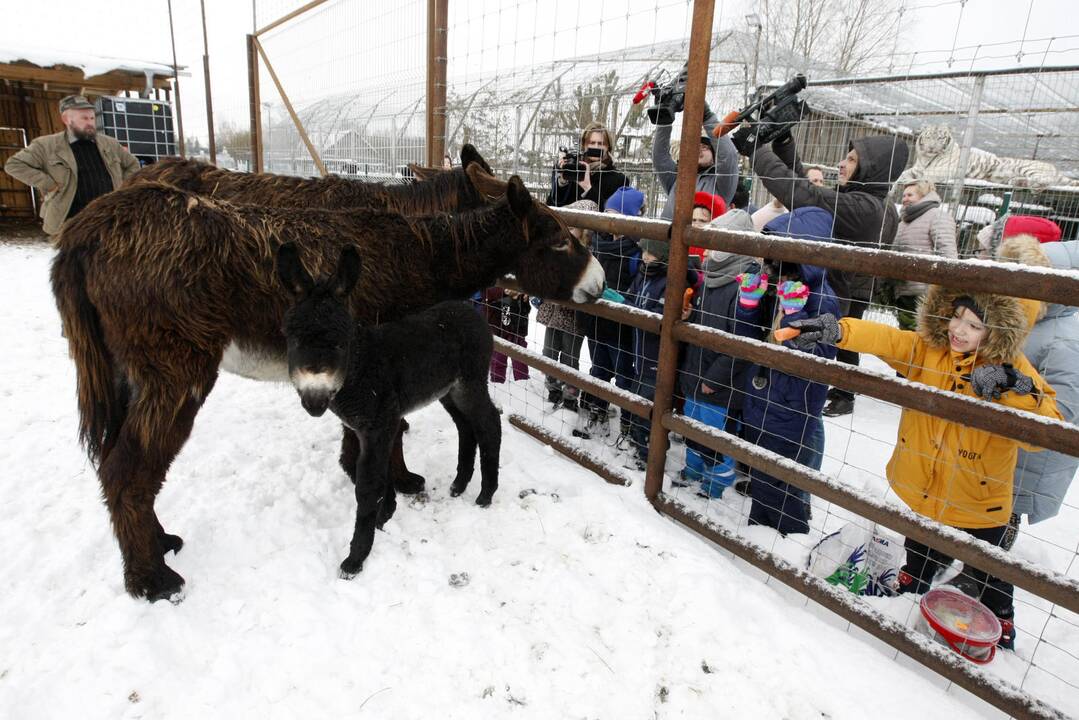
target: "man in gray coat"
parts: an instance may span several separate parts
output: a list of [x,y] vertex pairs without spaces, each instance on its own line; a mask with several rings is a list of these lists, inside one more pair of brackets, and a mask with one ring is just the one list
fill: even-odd
[[[719,120],[706,104],[698,158],[698,167],[696,190],[720,196],[729,206],[736,190],[738,178],[738,153],[729,137],[713,138],[712,133]],[[671,155],[670,142],[673,124],[657,125],[652,150],[653,168],[667,195],[667,200],[660,215],[660,219],[669,220],[673,219],[674,203],[674,188],[677,177],[677,165]]]
[[[1024,353],[1045,380],[1056,392],[1056,402],[1065,421],[1074,424],[1079,416],[1079,312],[1076,307],[1046,303],[1043,317],[1035,323],[1024,347]],[[1014,479],[1014,503],[1010,534],[1005,536],[1003,547],[1009,549],[1024,513],[1031,525],[1057,515],[1079,466],[1079,458],[1051,450],[1031,453],[1020,449]],[[997,251],[998,260],[1063,269],[1079,269],[1079,241],[1039,243],[1032,235],[1018,235],[1004,240]]]
[[94,106],[82,95],[68,95],[58,102],[65,131],[36,138],[29,146],[9,158],[3,169],[16,179],[41,191],[44,197],[40,212],[45,232],[50,235],[57,234],[65,220],[75,215],[93,199],[119,187],[124,180],[140,168],[139,161],[113,138],[97,134]]

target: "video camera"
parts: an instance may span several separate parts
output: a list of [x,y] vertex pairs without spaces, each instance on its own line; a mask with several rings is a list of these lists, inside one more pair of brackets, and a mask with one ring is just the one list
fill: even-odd
[[808,109],[808,105],[797,94],[807,86],[807,81],[804,75],[798,74],[789,81],[766,96],[752,103],[741,111],[732,111],[714,130],[715,137],[720,137],[734,130],[731,140],[740,154],[750,156],[756,146],[768,144],[774,140],[790,135],[792,126],[800,120]]
[[578,182],[583,180],[585,169],[588,163],[600,160],[603,156],[603,150],[599,148],[589,148],[582,153],[578,150],[560,146],[559,150],[564,156],[560,162],[559,175],[567,182]]
[[653,98],[654,105],[646,111],[647,117],[653,124],[664,125],[673,124],[675,115],[684,109],[685,97],[685,89],[688,77],[688,62],[676,76],[671,79],[664,85],[659,86],[653,81],[646,81],[635,95],[632,102],[639,105],[650,93]]

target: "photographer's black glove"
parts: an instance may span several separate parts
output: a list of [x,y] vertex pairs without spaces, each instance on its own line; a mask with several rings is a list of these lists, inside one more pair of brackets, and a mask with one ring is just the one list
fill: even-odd
[[791,321],[788,326],[799,330],[800,334],[790,340],[791,344],[802,351],[811,352],[816,344],[835,345],[841,338],[841,330],[835,316],[831,314],[822,314],[817,317]]
[[1021,395],[1030,394],[1034,389],[1034,382],[1031,378],[1016,370],[1011,364],[987,364],[976,367],[969,376],[963,376],[970,381],[972,389],[976,395],[985,400],[998,400],[1004,392],[1011,391]]

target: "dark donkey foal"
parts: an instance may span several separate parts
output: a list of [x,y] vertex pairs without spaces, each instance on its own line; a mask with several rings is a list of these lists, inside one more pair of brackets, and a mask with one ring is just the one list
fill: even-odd
[[354,246],[343,247],[337,268],[329,278],[316,283],[301,264],[296,246],[288,242],[277,250],[277,270],[283,285],[294,297],[294,305],[286,311],[283,330],[287,341],[289,376],[309,414],[320,417],[328,407],[357,436],[360,452],[354,477],[357,513],[349,555],[340,565],[340,575],[348,580],[359,573],[372,547],[375,529],[391,517],[397,504],[389,472],[390,452],[403,416],[438,399],[453,419],[459,434],[458,467],[450,495],[461,495],[473,475],[477,445],[480,453],[482,487],[475,503],[488,507],[497,488],[501,424],[487,387],[487,374],[494,342],[488,324],[467,302],[444,302],[397,321],[370,327],[358,325],[347,304],[361,273],[361,259]]

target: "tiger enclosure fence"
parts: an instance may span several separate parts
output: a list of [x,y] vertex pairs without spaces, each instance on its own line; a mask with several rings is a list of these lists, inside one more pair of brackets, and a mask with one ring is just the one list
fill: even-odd
[[[810,355],[682,319],[689,247],[854,272],[880,279],[921,281],[969,292],[987,292],[1079,306],[1079,274],[693,226],[694,182],[705,101],[719,118],[802,71],[807,77],[806,110],[792,131],[804,164],[819,168],[832,186],[851,139],[880,135],[902,139],[911,150],[906,168],[932,180],[956,229],[959,258],[976,254],[976,233],[1008,212],[1050,218],[1073,240],[1079,230],[1079,47],[1076,36],[1030,37],[988,44],[958,42],[972,12],[962,0],[920,5],[892,1],[868,17],[868,2],[820,3],[838,14],[818,19],[864,32],[866,47],[833,46],[801,29],[779,28],[778,2],[719,7],[711,0],[650,0],[613,4],[407,0],[390,5],[342,0],[256,0],[245,47],[248,97],[213,101],[219,117],[244,118],[228,128],[227,154],[238,169],[301,175],[333,173],[366,181],[410,182],[409,163],[436,166],[474,144],[502,178],[517,174],[541,201],[556,188],[559,148],[578,148],[583,128],[595,120],[611,131],[614,165],[645,198],[641,217],[558,208],[565,223],[588,232],[658,241],[671,249],[664,292],[655,313],[603,300],[589,306],[549,301],[545,315],[565,309],[577,354],[552,352],[528,303],[517,307],[527,322],[521,333],[496,332],[506,383],[493,385],[510,423],[614,484],[640,487],[658,511],[748,564],[747,570],[825,609],[824,616],[883,644],[901,663],[932,669],[944,683],[1017,717],[1060,717],[1079,704],[1079,508],[1071,494],[1052,523],[1024,527],[1011,554],[911,512],[889,492],[883,464],[896,441],[894,423],[904,408],[1079,457],[1079,427],[909,382],[864,354],[861,367]],[[861,597],[807,570],[807,554],[820,539],[849,524],[916,541],[1015,585],[1019,653],[980,668],[911,629],[917,599]],[[823,420],[816,470],[679,412],[679,354],[692,345],[858,394],[856,415]],[[729,490],[717,499],[704,499],[678,481],[688,441],[732,458],[811,496],[810,533],[785,535],[747,523],[750,501]],[[594,371],[600,344],[584,330],[596,317],[659,337],[656,377],[634,388],[618,369],[608,375]],[[671,81],[687,63],[684,109],[673,123],[670,161],[678,162],[671,220],[657,219],[669,200],[663,174],[655,170],[656,128],[645,115],[652,101],[632,102],[645,81]],[[906,51],[903,27],[944,17],[956,29],[948,47]],[[644,423],[649,451],[643,472],[616,444],[617,410]],[[609,404],[610,437],[580,436],[582,413],[568,410],[584,396]],[[762,207],[772,200],[748,158],[740,158],[738,171],[752,202]],[[511,320],[510,295],[494,292],[487,308],[495,326]],[[1010,179],[992,173],[996,157],[1030,160]],[[867,317],[895,325],[895,309],[879,296]]]

